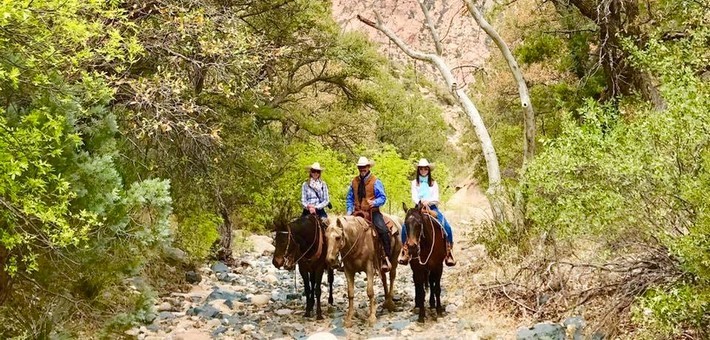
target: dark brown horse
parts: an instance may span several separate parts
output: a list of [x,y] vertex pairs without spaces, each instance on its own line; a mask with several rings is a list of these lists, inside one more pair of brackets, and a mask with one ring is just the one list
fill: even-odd
[[321,224],[320,219],[314,215],[308,215],[289,222],[283,219],[275,222],[275,248],[272,263],[279,270],[283,265],[285,270],[293,270],[297,264],[304,283],[304,287],[307,302],[304,317],[310,317],[316,303],[316,318],[319,320],[323,319],[320,300],[321,296],[321,286],[323,273],[328,270],[329,295],[328,300],[329,304],[333,305],[333,282],[334,276],[333,269],[326,264],[326,255],[327,243],[324,233],[325,225]]
[[430,291],[430,308],[436,308],[438,315],[442,315],[444,310],[441,304],[441,280],[443,269],[443,263],[446,256],[446,243],[443,228],[427,207],[423,207],[419,204],[409,210],[403,202],[403,208],[406,214],[405,223],[407,230],[407,241],[403,246],[408,248],[411,259],[410,264],[413,274],[413,279],[415,286],[415,307],[419,307],[419,322],[425,322],[426,310],[424,306],[425,294],[425,284],[428,283]]

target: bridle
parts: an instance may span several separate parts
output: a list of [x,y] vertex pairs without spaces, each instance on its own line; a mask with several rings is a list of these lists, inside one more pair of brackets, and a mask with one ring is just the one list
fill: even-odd
[[[361,237],[359,237],[363,234],[366,234],[363,232],[359,232],[355,242],[353,244],[350,248],[345,254],[341,256],[341,261],[343,261],[352,251],[355,247],[359,241]],[[341,229],[343,233],[343,241],[344,243],[345,231],[344,225]]]
[[[421,251],[420,246],[422,242],[422,238],[424,234],[423,229],[424,225],[423,216],[421,222],[422,226],[422,230],[420,231],[418,239],[416,244],[417,250],[417,259],[420,265],[426,265],[428,262],[432,254],[435,247],[436,235],[434,228],[434,220],[432,216],[428,213],[421,211],[428,208],[423,208],[418,211],[420,215],[428,217],[432,231],[432,242],[429,253],[425,261],[421,261]],[[409,228],[409,223],[406,227]]]
[[[290,223],[286,224],[287,231],[277,231],[276,234],[284,234],[284,233],[288,235],[288,242],[286,248],[284,252],[284,258],[288,258],[290,255],[289,250],[292,242],[297,244],[296,240],[294,239],[292,229],[291,231]],[[306,251],[301,253],[303,254],[296,260],[292,263],[296,264],[302,259],[303,259],[308,252],[313,248],[317,241],[319,234],[321,233],[320,228],[320,221],[316,220],[316,231],[314,234],[314,240]]]

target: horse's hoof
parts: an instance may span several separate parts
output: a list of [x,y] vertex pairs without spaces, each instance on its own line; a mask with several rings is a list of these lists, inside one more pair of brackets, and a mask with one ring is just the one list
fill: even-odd
[[376,317],[374,316],[372,316],[368,318],[368,321],[371,327],[373,325],[376,323]]
[[319,314],[318,316],[317,314],[316,320],[323,320],[324,318],[323,316]]
[[391,301],[385,301],[385,304],[384,302],[383,307],[389,311],[389,312],[393,312],[395,308],[395,306],[393,302]]
[[417,321],[420,323],[425,323],[425,318],[420,316]]
[[344,327],[348,328],[352,327],[353,324],[351,320],[345,320],[344,323]]
[[444,310],[445,312],[444,308],[440,307],[438,307],[437,310],[437,312],[439,316],[443,316],[444,314]]
[[304,312],[304,317],[311,317],[311,312],[306,312],[305,314]]
[[331,297],[329,299],[328,297],[328,302],[331,306],[334,302],[334,299]]

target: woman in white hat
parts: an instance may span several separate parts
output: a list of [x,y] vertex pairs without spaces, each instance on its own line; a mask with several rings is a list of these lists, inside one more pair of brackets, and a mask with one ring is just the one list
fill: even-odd
[[[425,205],[437,213],[437,218],[445,230],[447,243],[447,255],[444,262],[448,266],[454,266],[456,263],[452,255],[453,237],[453,233],[450,225],[437,206],[439,203],[439,188],[437,183],[432,176],[434,165],[429,163],[427,159],[422,158],[418,163],[415,178],[411,183],[411,194],[413,203]],[[407,249],[407,247],[403,247],[400,256],[399,262],[406,265],[410,259]],[[407,238],[406,231],[403,225],[401,236],[404,244]]]
[[301,202],[303,207],[302,217],[311,214],[315,214],[322,218],[328,218],[324,208],[330,205],[328,188],[325,182],[321,178],[321,173],[323,170],[318,162],[314,162],[309,168],[309,179],[302,184]]

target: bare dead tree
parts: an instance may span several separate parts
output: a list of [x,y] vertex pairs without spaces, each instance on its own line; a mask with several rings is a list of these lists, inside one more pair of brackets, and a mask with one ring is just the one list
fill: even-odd
[[[473,124],[475,132],[481,144],[482,151],[486,162],[489,185],[487,192],[491,198],[491,205],[495,220],[500,221],[505,219],[503,212],[503,202],[501,198],[501,177],[497,155],[489,133],[478,110],[465,91],[463,87],[459,87],[448,65],[440,54],[420,52],[409,46],[389,28],[385,26],[379,13],[375,11],[376,22],[360,15],[356,17],[363,23],[383,33],[407,55],[411,58],[426,62],[436,67],[443,77],[448,89],[456,99]],[[418,0],[427,20],[427,26],[434,39],[437,50],[441,50],[440,42],[427,8],[422,4],[422,0]]]
[[535,137],[536,131],[534,110],[530,100],[528,88],[524,78],[516,60],[507,45],[492,25],[489,24],[483,16],[480,10],[475,6],[471,0],[463,0],[469,12],[477,23],[495,43],[503,55],[518,86],[518,92],[523,110],[524,132],[524,140],[523,147],[524,163],[528,162],[534,157],[535,149]]

